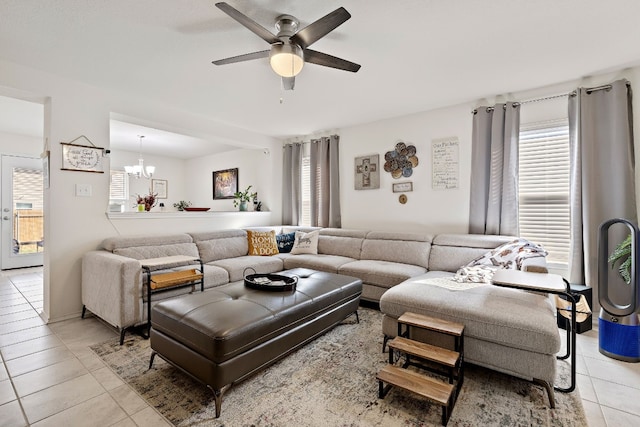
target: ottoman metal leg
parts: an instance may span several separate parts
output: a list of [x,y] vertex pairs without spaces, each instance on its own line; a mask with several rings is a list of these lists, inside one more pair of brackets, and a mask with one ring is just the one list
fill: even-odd
[[215,401],[215,409],[216,413],[215,418],[219,418],[221,412],[221,408],[222,396],[231,385],[232,384],[228,384],[220,389],[213,389],[211,386],[207,385],[207,389],[208,388],[213,392]]

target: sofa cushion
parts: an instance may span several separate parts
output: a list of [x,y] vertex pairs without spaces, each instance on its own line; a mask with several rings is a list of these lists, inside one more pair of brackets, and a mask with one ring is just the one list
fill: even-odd
[[295,239],[293,247],[290,253],[293,254],[317,254],[317,247],[318,243],[319,231],[315,231],[306,233],[299,231],[295,231]]
[[426,272],[426,268],[420,266],[393,262],[374,260],[358,260],[343,265],[339,267],[338,272],[340,274],[355,276],[361,279],[363,283],[389,288],[398,284],[414,276],[422,274]]
[[339,267],[347,263],[355,261],[355,259],[341,256],[320,254],[315,255],[307,254],[303,254],[299,255],[294,255],[284,258],[284,266],[286,269],[301,268],[305,268],[334,273],[338,273]]
[[408,264],[423,267],[424,269],[428,268],[428,263],[432,237],[430,235],[407,233],[377,232],[372,232],[368,233],[362,245],[362,249],[360,259],[365,260],[371,260],[388,261],[394,263]]
[[278,254],[279,252],[276,240],[276,234],[274,230],[266,231],[261,231],[247,230],[248,252],[249,255],[267,256]]
[[197,246],[201,258],[204,263],[209,263],[213,261],[229,258],[244,256],[248,255],[248,247],[247,234],[245,230],[219,230],[221,231],[190,233]]
[[269,257],[245,255],[237,257],[224,259],[213,261],[207,264],[223,268],[228,272],[230,282],[241,280],[243,280],[246,268],[252,268],[253,270],[246,271],[246,274],[254,274],[254,269],[256,273],[271,273],[278,272],[283,270],[283,262],[281,258],[277,257]]
[[221,267],[206,264],[203,265],[204,271],[204,285],[205,289],[212,287],[221,285],[229,282],[229,274],[227,270]]
[[360,259],[362,244],[368,232],[369,231],[331,228],[320,229],[318,243],[318,254],[336,255],[354,259]]
[[428,270],[433,270],[455,272],[462,266],[483,255],[488,251],[513,240],[515,238],[511,236],[481,235],[464,234],[442,234],[436,236],[433,240],[430,252]]

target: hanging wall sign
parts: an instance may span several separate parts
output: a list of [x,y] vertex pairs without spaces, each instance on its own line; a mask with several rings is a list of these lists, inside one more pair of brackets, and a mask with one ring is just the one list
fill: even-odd
[[62,170],[83,171],[87,172],[104,173],[103,166],[103,155],[104,149],[100,147],[90,146],[86,146],[68,143],[61,143],[62,147]]
[[457,189],[459,186],[459,142],[457,137],[432,140],[432,188],[435,190],[440,190]]

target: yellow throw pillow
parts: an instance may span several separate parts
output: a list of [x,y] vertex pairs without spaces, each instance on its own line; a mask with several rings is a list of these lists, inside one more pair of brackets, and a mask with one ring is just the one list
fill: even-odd
[[249,255],[269,256],[274,255],[279,253],[276,238],[276,234],[274,230],[268,232],[264,232],[247,230],[248,243],[249,249]]

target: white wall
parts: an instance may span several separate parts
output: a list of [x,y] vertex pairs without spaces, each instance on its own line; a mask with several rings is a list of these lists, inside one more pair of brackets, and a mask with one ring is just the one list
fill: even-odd
[[281,170],[282,156],[279,142],[274,142],[266,153],[263,149],[240,149],[224,153],[188,160],[186,164],[185,180],[189,183],[186,190],[187,200],[191,201],[196,207],[210,207],[212,211],[233,211],[239,208],[234,208],[232,199],[213,200],[213,186],[212,175],[213,171],[238,168],[239,191],[244,191],[249,185],[253,186],[249,192],[258,192],[258,198],[262,203],[262,210],[273,212],[271,216],[274,221],[280,221],[281,215]]
[[[154,212],[160,211],[159,202],[164,203],[166,211],[174,211],[173,204],[187,197],[187,188],[190,188],[186,183],[185,176],[186,160],[165,157],[148,154],[143,154],[145,167],[151,165],[156,167],[153,177],[153,179],[161,179],[167,181],[167,199],[157,199],[156,207],[151,210]],[[134,207],[136,194],[143,195],[150,193],[152,182],[150,179],[129,177],[129,191],[130,197],[129,201],[125,206],[125,211],[135,211],[137,207]],[[113,170],[124,170],[125,165],[138,165],[139,153],[119,150],[113,150],[110,155],[110,168]]]
[[0,153],[10,155],[18,154],[33,157],[40,157],[42,150],[42,139],[33,137],[2,132],[0,132]]
[[[342,226],[346,228],[372,229],[409,232],[418,230],[431,233],[455,232],[464,234],[468,228],[470,155],[471,145],[472,105],[468,104],[386,120],[340,130],[340,157]],[[459,175],[459,188],[450,190],[433,190],[431,182],[431,140],[456,136],[459,141],[460,170]],[[395,144],[401,140],[416,146],[419,165],[414,168],[412,177],[395,179],[382,169],[385,152],[395,149]],[[371,190],[354,190],[354,157],[376,153],[380,155],[380,188]],[[406,193],[408,200],[405,205],[398,203],[399,193],[392,193],[392,183],[407,181],[413,182],[413,191]]]

